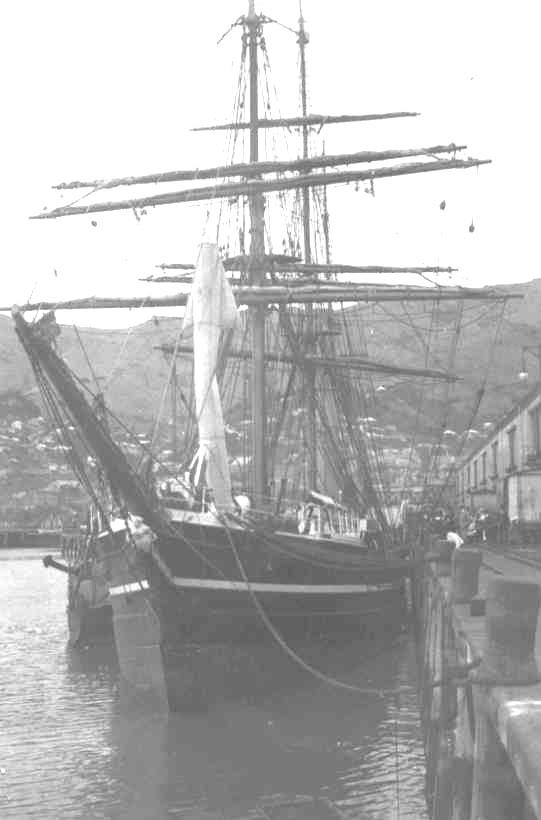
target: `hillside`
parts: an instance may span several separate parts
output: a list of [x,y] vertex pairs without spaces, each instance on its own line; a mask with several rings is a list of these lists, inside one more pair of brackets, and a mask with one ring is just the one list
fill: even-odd
[[[353,349],[364,350],[373,359],[402,366],[450,369],[461,379],[449,389],[413,378],[394,379],[376,374],[365,406],[353,408],[357,417],[368,417],[372,440],[378,439],[392,486],[402,486],[404,470],[411,470],[411,441],[415,442],[414,470],[409,481],[420,481],[431,452],[431,443],[440,438],[444,428],[455,431],[455,437],[446,436],[438,474],[444,480],[449,466],[467,447],[479,444],[479,434],[465,432],[474,427],[480,434],[511,407],[539,378],[538,344],[541,340],[538,317],[541,313],[541,279],[505,288],[525,298],[509,301],[503,316],[501,306],[470,303],[442,302],[429,312],[422,307],[405,311],[403,305],[357,306],[343,311]],[[44,414],[32,371],[14,332],[11,320],[0,316],[0,366],[3,374],[0,395],[0,520],[35,522],[58,510],[65,516],[84,509],[84,499],[65,460],[65,454]],[[83,328],[77,333],[73,326],[63,326],[58,341],[60,351],[79,378],[93,383],[96,376],[111,410],[143,438],[152,428],[159,407],[165,408],[164,421],[168,420],[168,399],[163,393],[170,367],[157,345],[173,342],[179,331],[181,320],[157,317],[128,331]],[[240,432],[243,417],[240,382],[232,389],[237,408],[229,417],[228,447],[231,459],[241,457]],[[177,366],[179,389],[192,380],[189,362],[181,357]],[[157,443],[164,460],[170,457],[169,428],[165,423]],[[288,461],[296,447],[286,435],[278,457]],[[137,452],[137,448],[121,429],[117,430],[126,452]],[[279,394],[278,382],[271,368],[268,379],[272,391]],[[458,325],[462,330],[451,360],[449,352]],[[531,374],[527,381],[517,379],[524,362]],[[481,403],[474,417],[480,387],[484,387]],[[335,343],[344,351],[344,335]],[[523,346],[535,348],[523,357]],[[186,414],[179,429],[182,436]]]
[[[499,306],[493,306],[483,314],[477,307],[469,308],[474,320],[469,319],[466,307],[453,370],[463,380],[450,393],[448,426],[460,431],[469,423],[476,391],[484,380],[492,357],[485,393],[479,410],[478,419],[493,420],[507,411],[515,399],[531,386],[539,373],[540,364],[530,352],[524,358],[531,377],[526,383],[518,380],[523,346],[541,345],[541,278],[530,282],[501,288],[524,295],[524,299],[509,301],[502,320]],[[106,393],[108,403],[115,413],[141,427],[150,424],[159,406],[168,367],[163,355],[156,346],[173,340],[178,332],[179,320],[160,317],[128,330],[80,329],[79,333],[95,373],[107,386]],[[376,327],[375,338],[370,337],[367,350],[372,357],[383,362],[422,367],[422,323],[417,322],[416,331],[399,321],[393,322],[392,317],[382,332]],[[11,319],[0,316],[0,365],[2,369],[2,391],[16,391],[38,398],[31,369],[14,333]],[[70,365],[81,378],[93,378],[73,326],[63,326],[58,345]],[[418,389],[414,380],[409,380],[401,389],[393,391],[393,401],[386,397],[381,406],[399,405],[398,421],[406,422],[410,413],[416,413]],[[441,346],[442,356],[438,360],[438,336],[432,333],[433,358],[428,366],[446,368],[447,342]],[[445,330],[445,304],[441,303],[439,321]],[[425,427],[430,428],[430,408],[426,407]],[[454,322],[455,303],[451,303],[449,323]],[[493,345],[498,325],[499,331],[495,350]]]
[[[178,331],[178,320],[160,319],[153,322],[147,322],[128,331],[81,328],[79,334],[95,374],[101,385],[106,384],[107,401],[111,408],[122,417],[143,425],[150,422],[160,401],[160,397],[168,370],[162,353],[154,347],[172,340]],[[38,394],[31,368],[14,332],[11,320],[0,316],[0,359],[2,370],[2,391],[17,391],[34,397],[38,401]],[[93,380],[86,358],[73,326],[62,326],[59,341],[59,349],[70,366],[80,378]]]

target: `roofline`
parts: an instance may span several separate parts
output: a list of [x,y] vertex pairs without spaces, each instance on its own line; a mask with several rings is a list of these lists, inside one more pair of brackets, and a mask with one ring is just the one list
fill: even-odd
[[536,396],[541,396],[541,381],[537,381],[528,393],[518,401],[516,405],[502,417],[490,434],[485,440],[474,448],[467,457],[460,461],[457,469],[461,469],[464,466],[490,445],[492,439],[514,419]]

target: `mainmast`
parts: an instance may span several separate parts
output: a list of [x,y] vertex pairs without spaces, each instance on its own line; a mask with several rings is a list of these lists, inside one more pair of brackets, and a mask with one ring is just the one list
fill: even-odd
[[[265,453],[266,425],[265,379],[264,375],[265,353],[265,327],[266,305],[258,305],[250,308],[253,359],[252,374],[253,490],[256,506],[261,506],[267,494],[267,482]],[[250,143],[250,162],[257,162],[259,158],[258,65],[258,47],[261,34],[261,18],[255,13],[254,0],[249,0],[248,14],[244,21],[249,57]],[[249,197],[250,227],[251,234],[250,247],[249,281],[252,286],[263,286],[265,277],[263,262],[265,253],[264,230],[264,198],[262,192],[255,192]]]
[[[349,266],[329,263],[328,223],[323,228],[327,254],[325,262],[313,261],[310,189],[390,177],[476,167],[488,161],[468,157],[464,159],[455,155],[467,146],[452,144],[380,151],[364,151],[326,156],[309,156],[309,129],[315,126],[416,116],[416,112],[392,112],[372,114],[308,114],[306,73],[306,46],[308,42],[300,1],[297,40],[300,51],[300,117],[260,118],[258,49],[263,47],[263,24],[274,21],[255,11],[255,0],[248,0],[248,13],[233,24],[243,27],[243,57],[249,55],[249,115],[242,120],[195,130],[246,130],[250,137],[248,162],[97,181],[76,181],[59,184],[60,189],[88,187],[98,190],[116,187],[193,180],[198,184],[178,190],[147,191],[147,195],[100,202],[79,198],[72,204],[44,211],[30,218],[47,219],[120,210],[133,210],[172,204],[240,199],[248,203],[250,228],[249,254],[228,259],[225,266],[242,274],[231,284],[237,303],[248,306],[250,329],[252,442],[251,485],[255,506],[264,506],[269,492],[266,452],[266,443],[265,324],[269,306],[298,306],[304,313],[303,369],[305,374],[307,421],[306,427],[308,464],[306,481],[313,489],[318,487],[316,419],[324,426],[323,416],[317,410],[315,397],[317,360],[327,354],[329,368],[336,367],[335,346],[318,341],[323,336],[333,336],[331,303],[427,300],[506,299],[516,295],[477,289],[429,287],[402,287],[377,283],[341,283],[331,280],[331,274],[367,272],[380,274],[405,270],[386,266]],[[303,260],[298,257],[265,253],[265,195],[290,190],[300,191],[303,214]],[[25,310],[174,306],[186,305],[188,294],[182,291],[165,296],[81,299],[24,306]],[[279,127],[302,128],[302,158],[259,159],[259,130]],[[329,305],[328,328],[317,327],[318,305]],[[176,417],[176,373],[172,372],[172,411]],[[191,274],[183,277],[158,277],[155,281],[190,282]],[[382,364],[357,361],[356,366],[367,370]],[[413,268],[413,273],[441,272],[441,268]],[[387,165],[389,160],[417,157],[415,161]],[[172,450],[177,451],[176,431],[173,427]],[[275,277],[279,273],[291,273],[295,276]],[[298,360],[300,352],[293,350],[293,359]],[[206,179],[214,180],[212,184],[200,185]],[[179,268],[192,269],[191,265],[175,265]]]
[[171,383],[170,387],[171,391],[171,441],[172,457],[175,463],[179,461],[178,444],[177,415],[177,392],[178,388],[177,367],[176,360],[174,358],[171,366]]
[[[316,383],[316,374],[314,369],[309,368],[305,375],[308,430],[307,429],[308,481],[308,488],[317,490],[318,484],[318,470],[315,391]],[[308,159],[309,153],[307,113],[306,56],[306,45],[308,41],[304,26],[304,20],[302,12],[302,4],[299,0],[299,25],[298,40],[300,55],[300,79],[301,105],[303,121],[302,130],[303,151],[302,155],[304,160]],[[311,264],[312,260],[311,245],[311,237],[310,188],[302,188],[302,201],[304,260],[305,264]],[[309,347],[316,353],[316,338],[313,305],[306,305],[306,322],[305,331]]]

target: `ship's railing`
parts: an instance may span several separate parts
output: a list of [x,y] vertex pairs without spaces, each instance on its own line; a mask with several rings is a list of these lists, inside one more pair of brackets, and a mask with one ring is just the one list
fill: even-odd
[[[281,529],[323,537],[331,537],[336,535],[360,538],[362,533],[366,532],[367,520],[350,509],[325,496],[313,492],[307,500],[277,495],[269,495],[258,498],[255,505],[250,491],[233,494],[238,508],[239,518],[251,523],[272,524]],[[166,493],[164,483],[160,488],[161,500],[167,507],[189,509],[199,512],[216,512],[212,491],[204,487],[187,491],[184,485],[176,492],[171,491],[174,483],[170,482]]]
[[79,530],[74,531],[64,531],[61,535],[61,553],[63,558],[67,561],[69,566],[75,566],[80,563],[86,550],[86,536]]
[[250,506],[250,516],[269,516],[269,511],[275,511],[279,505],[279,513],[275,517],[287,521],[287,529],[292,529],[300,533],[326,537],[331,537],[337,535],[359,538],[361,533],[366,530],[366,519],[343,505],[332,503],[319,503],[313,500],[301,501],[297,499],[272,496],[267,496],[261,500],[257,506]]

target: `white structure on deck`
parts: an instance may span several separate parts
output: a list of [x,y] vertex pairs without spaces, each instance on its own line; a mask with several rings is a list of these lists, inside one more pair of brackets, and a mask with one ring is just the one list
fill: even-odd
[[183,333],[193,329],[194,371],[194,384],[196,408],[199,432],[199,447],[191,465],[195,475],[194,484],[199,485],[202,472],[206,468],[206,485],[213,490],[215,505],[220,509],[232,508],[231,481],[225,439],[225,430],[217,377],[220,344],[222,331],[234,328],[237,318],[236,303],[215,244],[203,243],[201,247],[193,281],[193,285],[184,316]]

